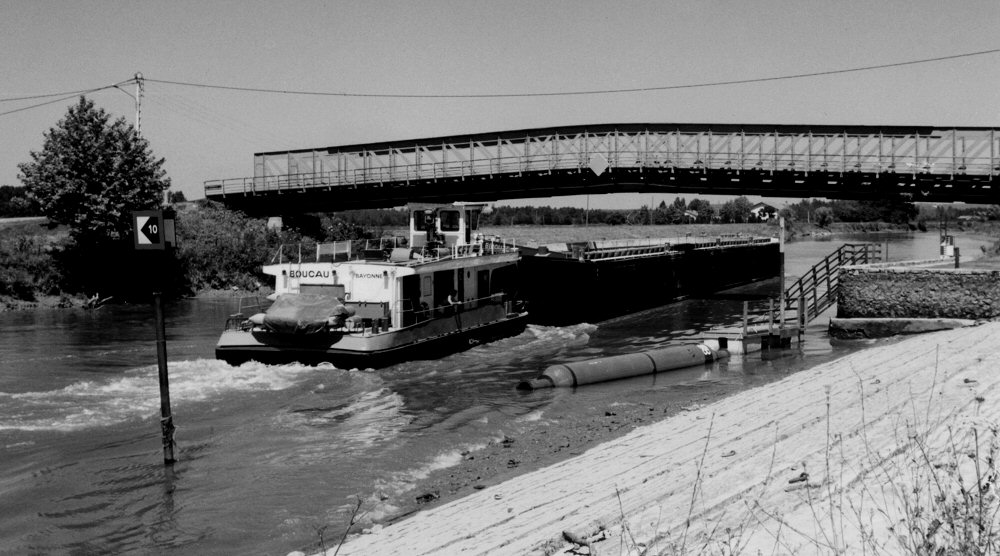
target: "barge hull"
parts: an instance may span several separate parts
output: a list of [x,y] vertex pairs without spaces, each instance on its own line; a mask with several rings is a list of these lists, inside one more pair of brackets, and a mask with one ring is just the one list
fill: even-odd
[[525,255],[519,263],[522,277],[522,289],[534,322],[546,324],[565,324],[577,322],[595,322],[694,296],[704,295],[778,276],[780,272],[780,252],[778,242],[708,248],[680,245],[671,251],[653,255],[592,260],[541,255]]
[[380,368],[403,361],[435,358],[467,349],[476,345],[519,334],[527,325],[527,314],[521,314],[494,323],[457,330],[437,336],[397,345],[366,351],[340,349],[329,345],[274,345],[263,342],[250,331],[228,331],[224,333],[215,350],[215,357],[232,365],[253,361],[268,364],[298,363],[313,365],[327,362],[341,369],[362,368]]

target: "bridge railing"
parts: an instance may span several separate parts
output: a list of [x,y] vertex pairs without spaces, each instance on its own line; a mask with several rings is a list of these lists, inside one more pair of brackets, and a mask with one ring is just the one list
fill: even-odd
[[[316,172],[305,172],[205,181],[205,195],[246,194],[317,188],[371,186],[433,180],[561,171],[590,171],[591,160],[588,154],[573,153],[569,154],[538,154],[526,156],[505,156],[482,160],[462,160],[405,164]],[[880,174],[991,175],[998,171],[987,162],[963,163],[954,161],[952,157],[921,157],[921,163],[901,162],[887,156],[874,159],[868,157],[862,162],[839,161],[832,155],[810,157],[788,154],[758,157],[745,155],[728,157],[698,155],[697,151],[679,151],[667,156],[659,152],[598,153],[609,169],[620,169],[661,172],[683,171],[784,172],[788,171],[805,173],[826,172],[846,173],[859,172]]]

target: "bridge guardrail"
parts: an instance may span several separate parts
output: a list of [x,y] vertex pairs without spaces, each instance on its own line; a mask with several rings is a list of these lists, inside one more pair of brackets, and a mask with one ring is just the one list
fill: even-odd
[[205,193],[216,195],[257,193],[323,187],[351,187],[441,179],[559,171],[590,171],[591,156],[600,155],[609,169],[621,169],[664,172],[681,170],[686,172],[709,171],[756,172],[771,173],[789,171],[805,173],[862,173],[910,175],[997,175],[1000,171],[996,155],[972,157],[949,155],[903,155],[876,153],[796,153],[793,146],[790,152],[703,152],[699,149],[678,149],[665,152],[657,149],[601,150],[589,152],[565,152],[499,156],[469,160],[434,161],[415,163],[381,163],[376,159],[376,166],[312,172],[299,172],[205,181]]

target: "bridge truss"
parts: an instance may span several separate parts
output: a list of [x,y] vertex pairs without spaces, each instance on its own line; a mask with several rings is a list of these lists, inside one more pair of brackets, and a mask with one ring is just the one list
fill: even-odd
[[589,126],[570,126],[254,154],[254,177],[206,181],[205,196],[250,212],[271,214],[395,206],[409,202],[490,201],[499,199],[621,192],[646,192],[858,199],[884,198],[936,202],[1000,203],[1000,192],[992,186],[1000,170],[1000,136],[995,128],[962,128],[858,126],[792,126],[680,124],[609,124]]

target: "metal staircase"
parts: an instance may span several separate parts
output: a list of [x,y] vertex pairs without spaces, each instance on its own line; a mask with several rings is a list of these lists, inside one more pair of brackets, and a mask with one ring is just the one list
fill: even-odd
[[882,262],[883,252],[882,244],[845,244],[816,264],[785,290],[783,308],[781,301],[773,298],[766,300],[766,306],[761,303],[744,302],[741,337],[745,342],[752,337],[753,344],[760,340],[767,342],[785,342],[793,335],[797,335],[800,340],[807,324],[835,303],[841,266]]
[[801,341],[807,325],[835,303],[842,266],[870,264],[883,262],[884,253],[882,244],[862,243],[843,245],[813,266],[784,291],[784,301],[773,298],[755,301],[744,301],[741,326],[737,329],[713,329],[712,333],[721,337],[728,336],[729,342],[742,342],[744,352],[789,347],[793,336]]
[[797,320],[801,325],[805,325],[835,303],[837,288],[839,284],[839,271],[842,266],[868,264],[881,262],[883,253],[881,244],[865,243],[861,244],[844,244],[815,265],[785,290],[785,311],[791,310],[799,313]]

